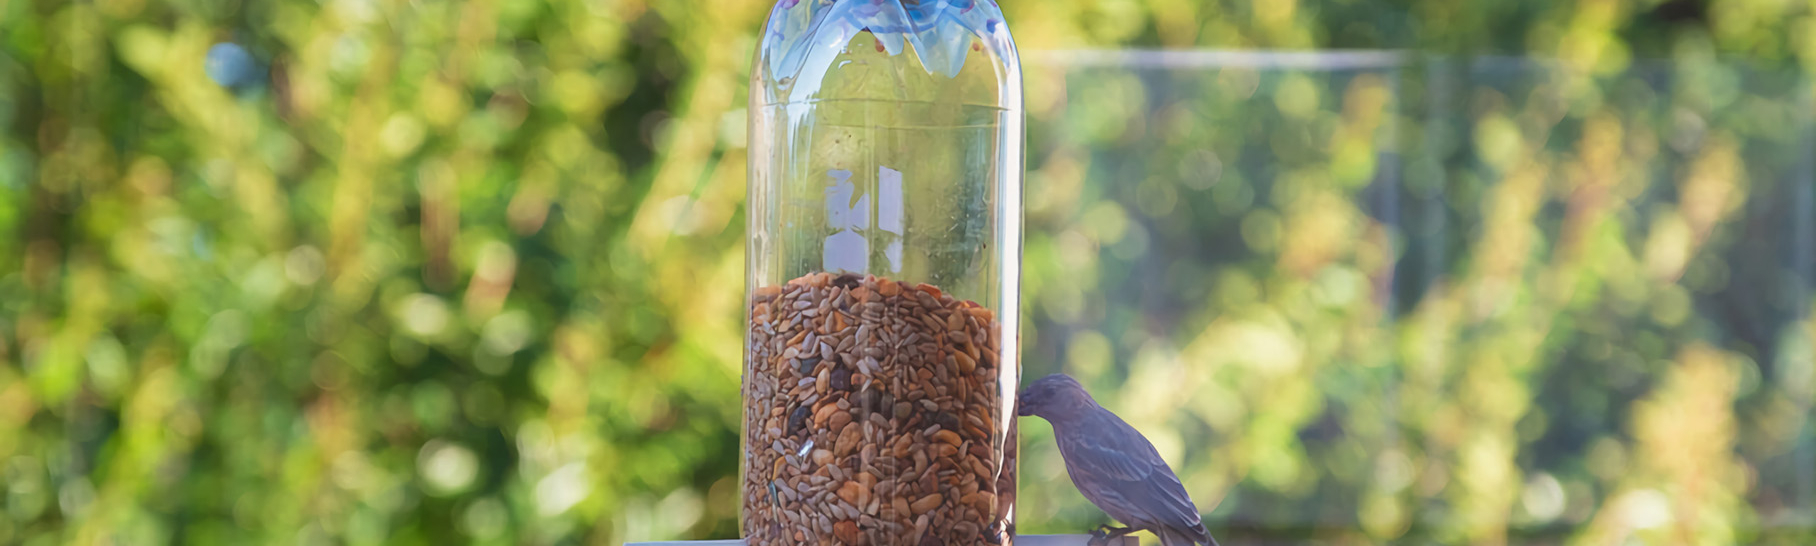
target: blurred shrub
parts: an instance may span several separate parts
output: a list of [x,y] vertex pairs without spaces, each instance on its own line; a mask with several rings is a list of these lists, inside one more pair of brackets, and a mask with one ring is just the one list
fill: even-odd
[[[715,538],[735,535],[745,82],[764,2],[272,0],[0,0],[0,543],[606,544],[654,538]],[[1012,1],[1006,7],[1028,61],[1030,145],[1025,374],[1071,371],[1152,437],[1185,478],[1220,534],[1317,538],[1336,542],[1807,542],[1816,487],[1809,414],[1816,362],[1812,355],[1812,90],[1816,13],[1788,2],[1334,1]],[[1023,532],[1075,532],[1100,519],[1067,485],[1043,426],[1024,427]],[[1184,67],[1055,51],[1130,47],[1252,49],[1385,48],[1409,53],[1280,65],[1235,55]]]

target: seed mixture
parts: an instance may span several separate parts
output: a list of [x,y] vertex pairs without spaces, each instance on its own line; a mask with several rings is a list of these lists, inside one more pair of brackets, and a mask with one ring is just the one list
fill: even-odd
[[953,298],[936,287],[851,274],[816,273],[755,291],[751,299],[744,379],[743,532],[751,546],[813,544],[886,545],[1007,544],[1012,533],[1016,441],[1013,417],[1006,417],[1003,389],[1019,384],[1013,368],[1005,379],[999,355],[1000,329],[992,311],[976,303]]

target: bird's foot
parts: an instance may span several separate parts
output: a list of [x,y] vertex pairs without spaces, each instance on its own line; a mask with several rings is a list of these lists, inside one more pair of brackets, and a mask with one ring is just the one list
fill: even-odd
[[1135,529],[1124,527],[1120,528],[1107,525],[1101,525],[1090,533],[1092,537],[1088,544],[1090,546],[1108,546],[1111,540],[1122,537],[1135,531]]

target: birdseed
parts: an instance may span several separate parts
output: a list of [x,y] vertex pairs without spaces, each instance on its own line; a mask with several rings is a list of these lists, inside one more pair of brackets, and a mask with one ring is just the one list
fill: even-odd
[[1016,429],[1002,388],[1018,384],[1014,362],[1001,362],[1000,327],[994,312],[974,302],[957,299],[934,286],[849,274],[816,273],[755,291],[750,302],[744,375],[743,533],[751,546],[807,544],[885,545],[1006,544],[1013,530]]

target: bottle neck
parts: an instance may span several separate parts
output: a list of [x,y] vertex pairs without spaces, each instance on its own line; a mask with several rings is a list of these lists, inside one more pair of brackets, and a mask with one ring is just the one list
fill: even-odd
[[891,56],[911,50],[928,72],[954,78],[963,68],[967,51],[976,44],[999,55],[1013,51],[1013,41],[1003,20],[1002,14],[995,0],[789,0],[781,0],[772,11],[762,44],[771,75],[778,79],[794,77],[806,69],[825,69],[812,61],[828,59],[846,44],[860,32],[870,32]]

